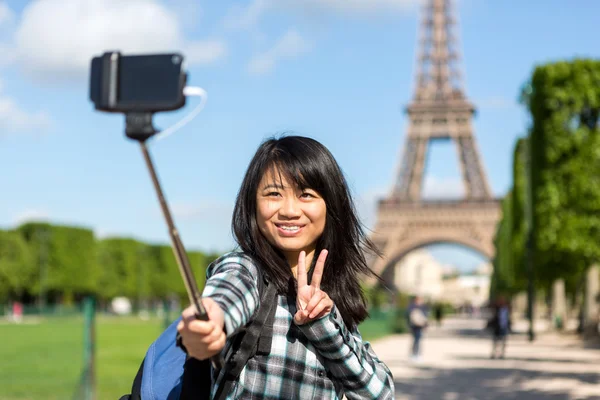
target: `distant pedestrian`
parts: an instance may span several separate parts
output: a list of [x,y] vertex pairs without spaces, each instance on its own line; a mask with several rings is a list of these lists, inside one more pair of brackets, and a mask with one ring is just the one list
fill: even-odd
[[505,298],[500,295],[493,307],[493,312],[492,317],[488,323],[488,327],[492,330],[493,338],[493,343],[491,357],[492,359],[497,358],[504,358],[505,356],[507,337],[511,329],[511,323],[510,308]]
[[438,327],[441,327],[443,316],[443,308],[442,304],[438,303],[436,303],[434,307],[434,316]]
[[12,315],[14,322],[18,323],[22,323],[23,313],[23,306],[21,302],[16,301],[13,303],[12,310]]
[[407,313],[408,321],[413,338],[413,342],[411,352],[411,358],[415,361],[420,361],[420,346],[423,330],[427,327],[428,323],[427,313],[420,297],[416,295],[410,304]]

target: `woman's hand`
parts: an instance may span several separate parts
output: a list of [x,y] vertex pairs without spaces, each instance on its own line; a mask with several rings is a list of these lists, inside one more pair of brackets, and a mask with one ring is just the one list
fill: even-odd
[[208,359],[222,350],[226,341],[226,335],[224,331],[224,314],[218,303],[209,298],[202,298],[202,302],[209,317],[208,321],[199,320],[195,318],[196,309],[193,305],[185,309],[182,313],[182,321],[179,322],[177,329],[181,336],[183,344],[187,350],[188,354],[193,357],[200,360]]
[[306,254],[303,250],[299,256],[297,272],[297,282],[298,286],[297,293],[297,312],[294,317],[295,323],[301,325],[328,315],[333,307],[333,302],[328,295],[324,291],[320,290],[320,285],[323,274],[324,267],[328,252],[327,250],[322,250],[317,260],[310,285],[307,282],[307,273],[305,259]]

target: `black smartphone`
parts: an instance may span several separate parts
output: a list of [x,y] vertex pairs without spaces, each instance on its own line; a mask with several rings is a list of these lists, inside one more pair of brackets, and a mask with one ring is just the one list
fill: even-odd
[[174,110],[185,106],[185,97],[182,92],[188,75],[182,69],[183,56],[179,53],[123,56],[118,52],[108,52],[93,58],[91,63],[90,86],[90,97],[97,110],[113,112],[153,112]]

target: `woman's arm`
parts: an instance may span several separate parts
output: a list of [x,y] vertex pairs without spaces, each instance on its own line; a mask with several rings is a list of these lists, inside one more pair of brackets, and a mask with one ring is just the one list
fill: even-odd
[[258,276],[256,266],[247,258],[230,254],[223,257],[211,265],[207,271],[207,279],[202,296],[210,298],[218,304],[224,313],[224,328],[228,338],[240,329],[247,324],[259,306],[260,301],[257,283],[254,277]]
[[209,268],[202,301],[209,316],[208,322],[195,319],[195,306],[190,306],[183,311],[182,318],[177,328],[182,344],[189,355],[201,360],[208,358],[222,351],[226,343],[226,338],[234,334],[247,323],[258,308],[259,302],[258,288],[253,276],[257,276],[256,268],[248,259],[230,254],[223,257],[213,263]]
[[334,380],[343,386],[347,399],[394,399],[394,386],[392,374],[386,365],[380,361],[368,342],[363,341],[358,329],[351,331],[347,329],[335,305],[331,312],[322,318],[303,325],[298,326],[324,359],[327,369],[333,376]]

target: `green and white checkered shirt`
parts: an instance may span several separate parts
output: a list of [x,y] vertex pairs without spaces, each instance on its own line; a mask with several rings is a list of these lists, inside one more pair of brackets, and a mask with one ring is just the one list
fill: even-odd
[[[305,325],[296,325],[293,320],[296,310],[296,299],[292,296],[279,296],[275,317],[271,351],[269,355],[257,355],[248,361],[227,399],[263,399],[268,400],[283,399],[287,400],[304,399],[308,400],[321,399],[374,399],[382,400],[394,398],[394,387],[392,375],[387,366],[379,360],[368,342],[364,342],[358,330],[348,330],[335,306],[329,315]],[[213,298],[225,312],[225,328],[229,338],[247,324],[258,307],[260,302],[257,284],[257,267],[246,257],[242,257],[240,253],[229,253],[218,260],[209,267],[203,296]],[[225,353],[231,344],[228,339]],[[222,380],[219,374],[217,381]]]

